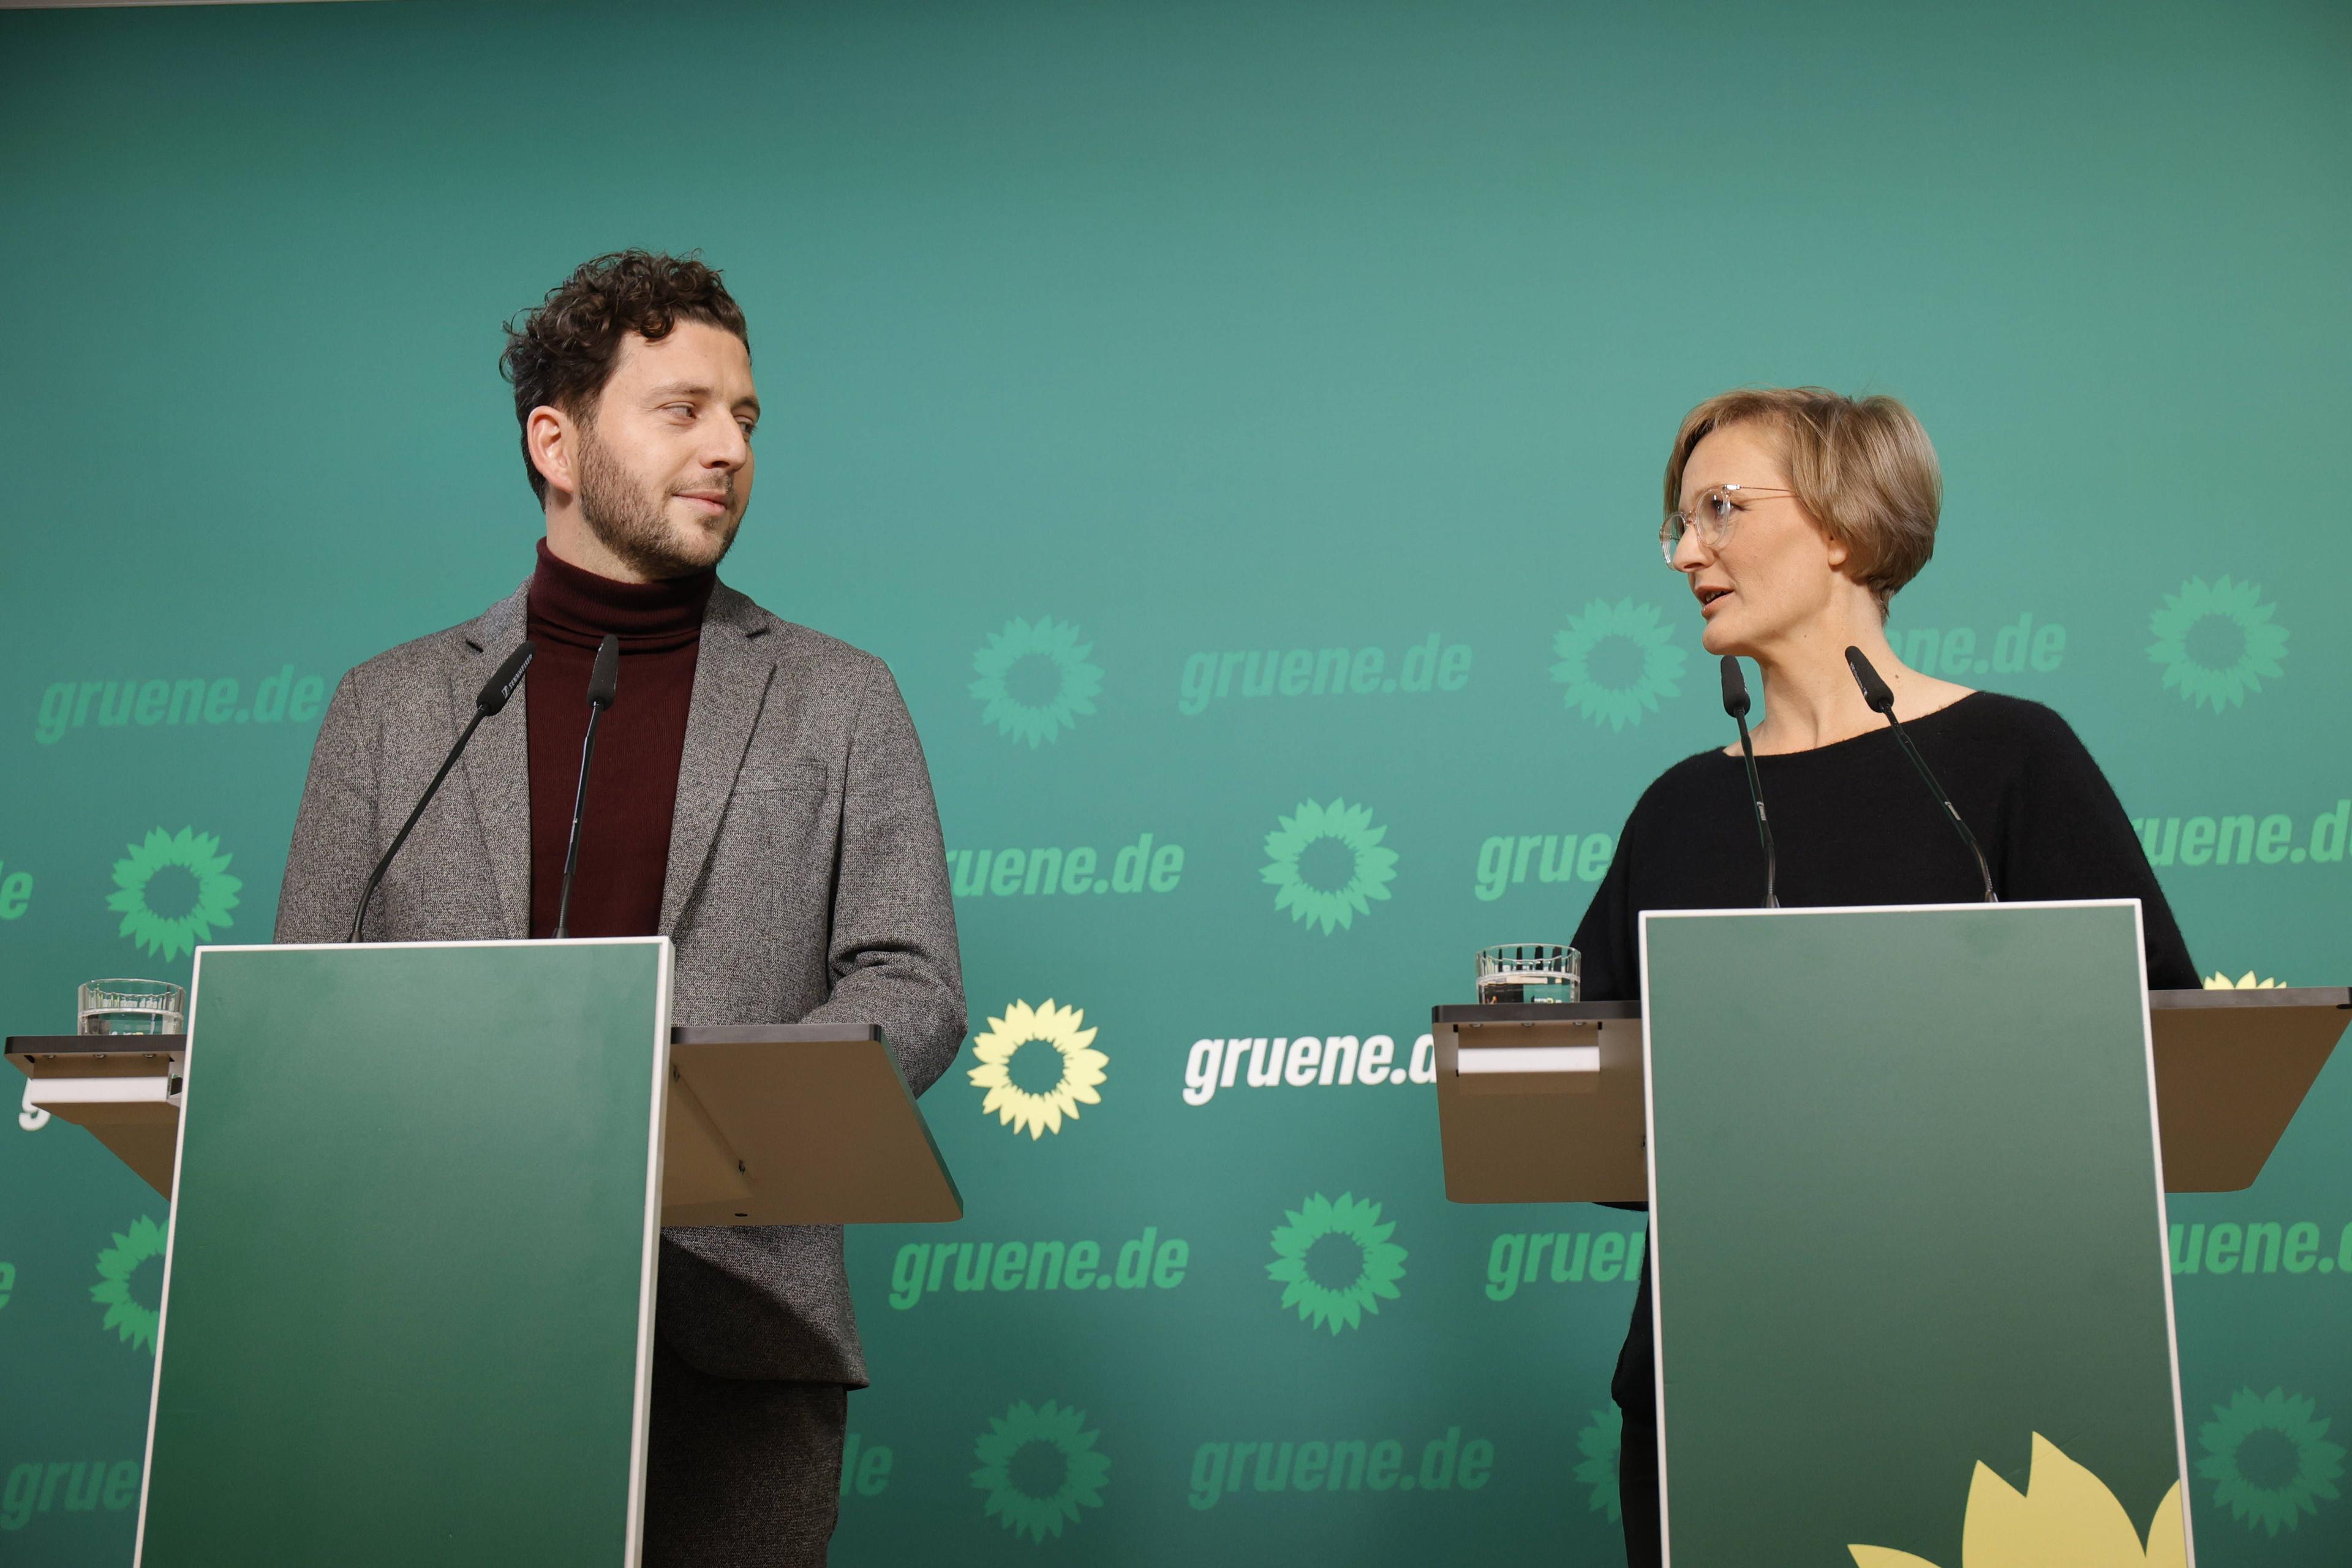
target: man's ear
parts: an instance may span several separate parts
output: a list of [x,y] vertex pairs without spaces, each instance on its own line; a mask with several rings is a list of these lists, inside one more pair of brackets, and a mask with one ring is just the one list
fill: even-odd
[[578,493],[576,468],[579,458],[580,429],[571,416],[554,405],[543,405],[532,408],[525,423],[525,443],[531,463],[550,489],[573,495]]

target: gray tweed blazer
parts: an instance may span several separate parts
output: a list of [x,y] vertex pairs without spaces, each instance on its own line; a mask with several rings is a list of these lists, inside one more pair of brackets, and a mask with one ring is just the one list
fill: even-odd
[[[910,1087],[919,1095],[959,1051],[967,1023],[942,840],[923,753],[899,691],[881,660],[769,613],[721,584],[706,610],[678,784],[659,929],[674,942],[673,1021],[689,1026],[831,1020],[881,1025]],[[525,594],[520,590],[472,622],[394,647],[347,673],[322,720],[279,894],[278,942],[341,942],[367,874],[457,735],[485,679],[525,633]],[[657,1332],[688,1363],[718,1376],[866,1384],[839,1226],[666,1228],[660,1251]],[[482,726],[372,900],[365,934],[377,942],[528,938],[530,874],[525,694],[520,688],[506,710]]]

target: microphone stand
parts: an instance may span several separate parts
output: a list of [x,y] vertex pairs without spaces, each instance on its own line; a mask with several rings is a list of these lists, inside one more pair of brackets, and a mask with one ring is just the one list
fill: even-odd
[[1984,902],[1999,903],[1989,865],[1979,843],[1894,712],[1893,692],[1857,647],[1848,647],[1844,657],[1869,706],[1887,720],[1900,746],[1944,811],[1973,858],[1981,879]]
[[1760,789],[1760,783],[1747,719],[1751,700],[1736,657],[1724,655],[1721,664],[1725,711],[1736,721],[1765,866],[1765,908],[1780,909],[1776,889],[1776,857]]
[[552,934],[557,940],[568,935],[568,913],[577,864],[584,810],[585,795],[601,715],[613,702],[616,690],[619,647],[617,636],[608,633],[601,641],[593,663],[588,691],[590,711],[571,824],[556,922]]
[[476,710],[395,837],[373,868],[356,909],[348,941],[359,943],[368,904],[389,867],[459,758],[478,725],[501,710],[519,684],[534,654],[535,643],[526,639],[504,660],[478,696]]

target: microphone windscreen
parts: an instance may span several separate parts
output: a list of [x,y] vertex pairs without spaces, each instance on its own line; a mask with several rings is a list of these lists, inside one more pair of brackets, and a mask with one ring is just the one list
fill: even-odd
[[590,705],[600,709],[611,706],[616,694],[619,656],[619,642],[616,635],[607,634],[598,645],[587,693]]
[[484,718],[499,713],[520,684],[526,670],[535,654],[535,643],[528,638],[517,647],[499,667],[478,696],[478,710]]
[[1723,705],[1726,714],[1736,719],[1745,718],[1750,710],[1750,698],[1737,656],[1724,655],[1720,662]]
[[1848,647],[1843,655],[1869,708],[1882,715],[1890,713],[1895,702],[1891,689],[1857,647]]

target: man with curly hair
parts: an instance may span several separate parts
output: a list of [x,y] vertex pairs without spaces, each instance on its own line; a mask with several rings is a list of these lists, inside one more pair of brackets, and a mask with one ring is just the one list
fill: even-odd
[[[482,729],[368,904],[366,933],[378,942],[547,937],[555,928],[593,651],[607,632],[621,638],[619,699],[602,720],[567,929],[573,937],[665,934],[674,942],[673,1018],[687,1026],[828,1020],[880,1025],[916,1093],[943,1073],[966,1033],[963,996],[940,832],[922,752],[892,676],[879,659],[772,615],[716,578],[751,500],[759,410],[744,317],[716,272],[698,260],[628,250],[587,262],[509,329],[504,367],[513,384],[526,471],[546,518],[535,571],[522,587],[470,622],[390,650],[345,675],[322,721],[287,866],[276,931],[280,942],[341,940],[359,889],[499,661],[527,636],[539,647],[512,715]],[[848,1389],[866,1384],[836,1226],[665,1229],[662,1241],[646,1501],[646,1564],[822,1563],[835,1519]]]

